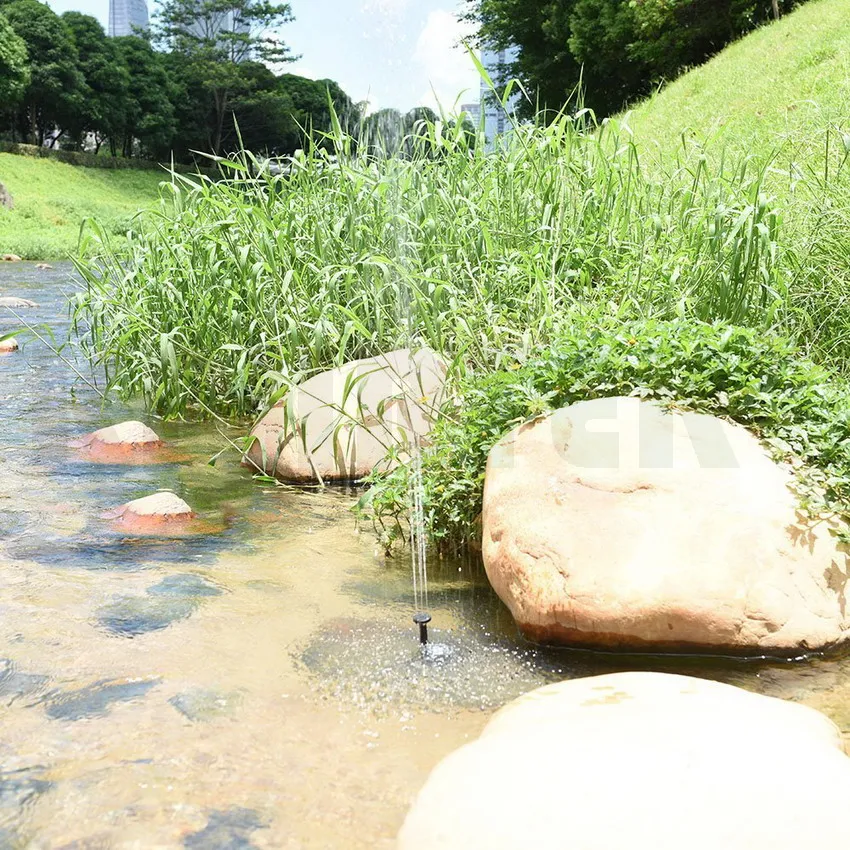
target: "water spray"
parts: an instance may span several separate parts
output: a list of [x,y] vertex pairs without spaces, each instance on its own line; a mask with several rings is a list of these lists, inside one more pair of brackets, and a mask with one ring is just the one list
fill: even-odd
[[419,638],[420,642],[424,647],[428,642],[428,632],[427,625],[432,619],[428,613],[424,612],[418,612],[413,616],[413,621],[419,628]]

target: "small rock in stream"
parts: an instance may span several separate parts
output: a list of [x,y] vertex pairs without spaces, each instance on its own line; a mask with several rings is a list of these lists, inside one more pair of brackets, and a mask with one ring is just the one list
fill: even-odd
[[56,691],[49,694],[42,700],[46,707],[46,713],[51,719],[74,721],[94,717],[101,717],[107,715],[113,703],[130,701],[145,695],[160,680],[152,680],[125,682],[104,680],[77,690],[66,692]]
[[249,850],[256,847],[250,840],[250,834],[258,829],[267,828],[268,825],[258,812],[249,808],[236,807],[229,809],[210,812],[207,826],[203,829],[187,836],[184,840],[184,846],[190,850]]
[[193,722],[208,722],[212,720],[230,715],[242,703],[242,695],[238,692],[223,692],[202,688],[195,688],[182,692],[169,699],[169,703],[178,711]]

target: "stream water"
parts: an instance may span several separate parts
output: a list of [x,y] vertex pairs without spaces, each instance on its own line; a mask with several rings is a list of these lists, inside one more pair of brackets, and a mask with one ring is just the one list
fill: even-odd
[[[813,705],[850,729],[850,664],[839,658],[792,663],[631,657],[535,648],[522,641],[476,560],[428,559],[427,570],[431,637],[444,651],[422,656],[412,618],[416,606],[408,552],[386,557],[368,529],[358,529],[351,513],[352,493],[264,486],[255,483],[234,457],[207,464],[224,443],[216,425],[159,423],[138,408],[99,399],[47,345],[34,339],[0,364],[0,848],[390,848],[407,807],[430,770],[444,755],[480,732],[493,710],[527,690],[560,678],[631,669],[669,670],[707,676]],[[212,531],[197,539],[141,540],[117,537],[100,516],[105,510],[162,488],[173,490],[209,521]],[[128,418],[142,418],[176,448],[180,462],[153,466],[96,466],[79,459],[66,443],[79,435]],[[29,298],[40,306],[20,312],[30,324],[49,326],[58,343],[67,338],[70,268],[40,271],[32,264],[0,264],[0,294]],[[20,324],[0,307],[0,333]]]

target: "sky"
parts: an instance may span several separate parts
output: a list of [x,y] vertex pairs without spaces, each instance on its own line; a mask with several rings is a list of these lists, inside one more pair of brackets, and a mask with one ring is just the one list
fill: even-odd
[[[464,4],[458,0],[290,0],[295,20],[281,27],[280,36],[300,58],[286,67],[286,71],[313,78],[333,78],[356,101],[368,100],[370,109],[395,108],[404,111],[418,105],[436,106],[438,101],[450,112],[457,102],[477,102],[479,78],[471,59],[459,42],[470,32],[458,19],[457,14]],[[48,4],[59,13],[73,9],[95,16],[107,28],[109,0],[48,0]],[[151,13],[154,0],[147,0]]]

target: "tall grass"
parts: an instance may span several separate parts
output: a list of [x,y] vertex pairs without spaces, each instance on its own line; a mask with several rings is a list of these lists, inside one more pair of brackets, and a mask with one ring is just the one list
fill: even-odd
[[611,121],[598,128],[585,112],[542,127],[518,126],[509,142],[491,150],[459,126],[424,124],[403,157],[358,154],[355,141],[337,132],[333,155],[318,147],[297,157],[288,173],[273,177],[247,154],[220,162],[222,180],[172,175],[157,211],[140,215],[126,238],[117,239],[95,223],[88,227],[78,268],[86,284],[73,309],[90,356],[107,371],[110,386],[125,396],[139,395],[164,416],[255,414],[288,385],[312,371],[414,342],[428,344],[466,370],[490,369],[548,341],[562,316],[603,309],[624,318],[688,316],[756,325],[782,321],[806,304],[788,308],[793,258],[784,245],[783,217],[766,190],[769,162],[706,156],[698,149],[645,170],[627,126]]

